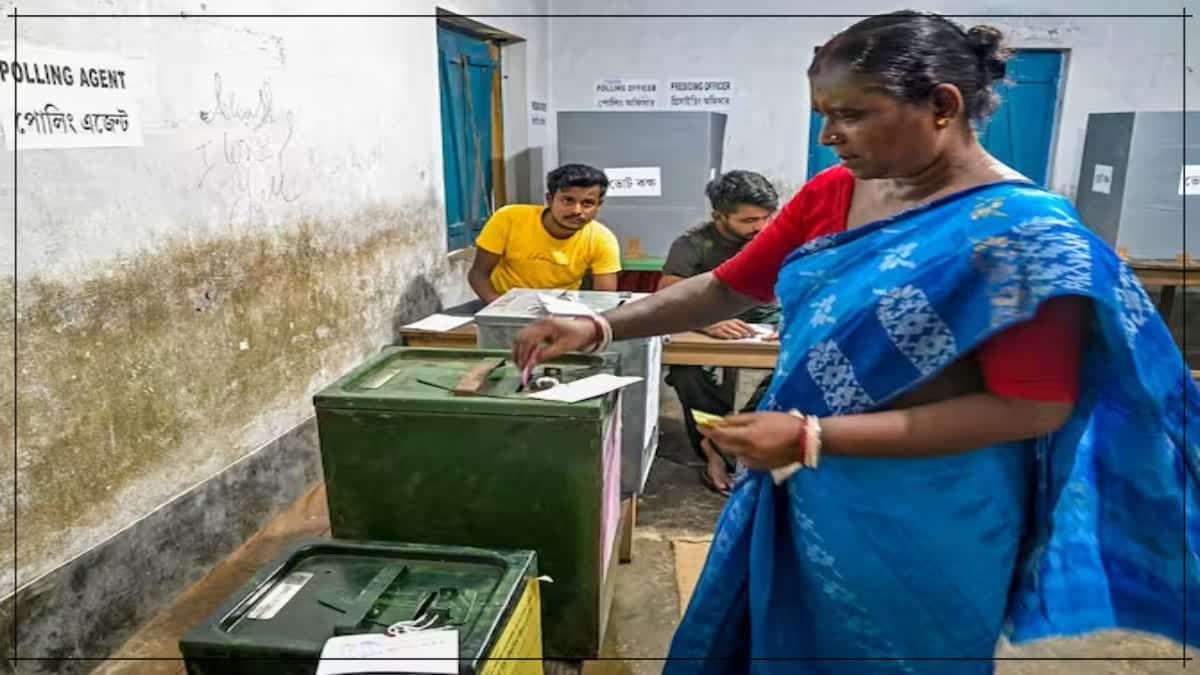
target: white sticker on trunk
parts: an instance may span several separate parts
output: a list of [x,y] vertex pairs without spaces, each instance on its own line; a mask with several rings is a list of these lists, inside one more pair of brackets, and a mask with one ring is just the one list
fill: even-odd
[[314,575],[314,573],[294,572],[276,584],[274,588],[247,614],[247,618],[258,620],[269,620],[276,616],[281,609],[287,604]]

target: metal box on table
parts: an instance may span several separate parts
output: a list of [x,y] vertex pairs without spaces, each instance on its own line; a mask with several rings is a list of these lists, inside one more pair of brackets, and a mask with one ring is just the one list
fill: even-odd
[[541,673],[541,629],[536,554],[531,551],[498,551],[458,547],[324,540],[301,541],[261,571],[210,618],[183,637],[179,644],[189,675],[314,675],[326,640],[336,636],[385,632],[391,624],[408,620],[457,631],[459,640],[459,674],[484,675]]
[[[658,194],[624,196],[611,187],[598,218],[617,235],[623,252],[642,251],[636,255],[665,257],[672,243],[681,233],[710,218],[711,207],[705,195],[705,184],[721,172],[727,115],[723,113],[700,111],[570,111],[557,114],[559,164],[584,163],[603,170],[637,168],[659,170],[661,187]],[[635,238],[640,246],[632,245]]]
[[[1173,111],[1139,111],[1089,114],[1076,199],[1078,210],[1085,224],[1115,248],[1124,250],[1132,259],[1173,259],[1182,254],[1200,257],[1200,152],[1200,113]],[[1186,228],[1188,249],[1183,248]],[[1184,199],[1189,201],[1185,216]],[[1187,142],[1184,146],[1185,123]]]
[[[622,423],[621,454],[622,492],[628,495],[642,492],[656,453],[658,441],[659,397],[661,374],[662,339],[657,337],[616,342],[609,349],[620,356],[620,375],[643,377],[642,381],[622,390]],[[531,322],[548,316],[539,299],[539,295],[548,294],[582,303],[599,314],[621,304],[638,300],[649,295],[642,293],[590,291],[546,291],[514,288],[475,315],[478,332],[477,344],[481,348],[510,348],[516,333]]]
[[[484,359],[506,358],[508,351],[387,348],[314,397],[332,534],[340,538],[527,549],[537,551],[540,570],[555,581],[542,589],[546,653],[553,658],[590,658],[598,655],[612,595],[611,568],[616,564],[620,510],[619,394],[615,392],[575,404],[541,401],[516,392],[521,373],[509,362],[494,371],[475,396],[455,396],[450,390]],[[615,369],[619,356],[573,356],[555,360],[538,368],[553,367],[563,383]]]

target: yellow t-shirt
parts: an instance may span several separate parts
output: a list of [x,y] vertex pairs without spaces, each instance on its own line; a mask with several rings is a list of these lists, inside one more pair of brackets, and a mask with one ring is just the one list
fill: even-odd
[[488,220],[476,241],[477,247],[502,257],[489,278],[496,292],[503,294],[514,288],[577,290],[589,269],[594,276],[619,272],[621,268],[618,240],[612,232],[598,221],[593,220],[565,241],[551,236],[542,224],[541,217],[546,207],[538,205],[510,205],[500,209]]

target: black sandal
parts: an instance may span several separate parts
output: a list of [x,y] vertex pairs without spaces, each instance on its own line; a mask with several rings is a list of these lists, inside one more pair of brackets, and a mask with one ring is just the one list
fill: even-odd
[[708,474],[707,466],[700,468],[700,479],[703,486],[712,492],[727,498],[731,495],[731,489],[722,489],[718,487]]

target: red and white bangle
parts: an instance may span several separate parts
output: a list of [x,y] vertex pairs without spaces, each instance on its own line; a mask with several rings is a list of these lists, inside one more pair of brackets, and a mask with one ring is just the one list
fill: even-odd
[[593,325],[596,336],[595,341],[583,352],[590,354],[600,353],[606,351],[611,344],[613,339],[611,324],[601,315],[592,314],[576,318],[590,321]]
[[814,469],[818,466],[821,454],[822,444],[822,432],[819,418],[813,415],[806,415],[796,410],[792,410],[788,413],[799,418],[803,421],[800,441],[799,456],[799,462],[804,468]]

